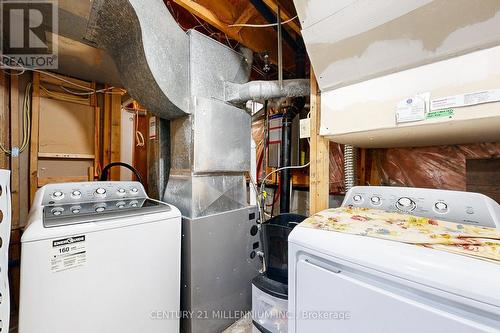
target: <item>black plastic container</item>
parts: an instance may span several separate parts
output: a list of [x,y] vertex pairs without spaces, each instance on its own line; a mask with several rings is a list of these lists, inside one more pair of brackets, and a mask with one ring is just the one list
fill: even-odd
[[290,213],[281,214],[272,218],[262,225],[263,238],[266,270],[266,276],[271,279],[286,284],[288,283],[288,236],[295,226],[302,222],[306,217],[301,215]]

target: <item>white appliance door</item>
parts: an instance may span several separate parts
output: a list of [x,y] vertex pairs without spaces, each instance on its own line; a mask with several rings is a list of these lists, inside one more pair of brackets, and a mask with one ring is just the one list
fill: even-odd
[[71,234],[72,227],[63,227],[74,240],[69,244],[80,247],[71,260],[65,263],[66,269],[52,261],[65,248],[54,247],[55,243],[64,238],[42,240],[24,243],[22,249],[20,333],[135,333],[139,332],[156,333],[179,333],[178,313],[180,305],[180,247],[181,229],[180,218],[166,220],[129,226],[112,228],[124,223],[121,219],[100,222],[109,225],[110,229],[82,234]]
[[357,270],[355,265],[349,267],[333,264],[319,259],[302,257],[297,263],[295,292],[296,298],[295,313],[289,315],[295,316],[296,333],[329,332],[364,333],[399,333],[444,332],[464,333],[487,332],[500,332],[500,328],[491,315],[463,303],[459,304],[439,296],[424,292],[386,279],[375,271],[370,275],[365,268]]

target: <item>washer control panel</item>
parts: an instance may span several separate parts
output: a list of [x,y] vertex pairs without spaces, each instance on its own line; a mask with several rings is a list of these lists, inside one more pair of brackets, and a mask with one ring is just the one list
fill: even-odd
[[360,207],[380,209],[392,212],[398,212],[453,222],[500,228],[500,207],[498,203],[492,199],[482,194],[469,192],[417,188],[403,187],[377,186],[357,186],[348,191],[342,205],[347,206],[351,205]]
[[104,181],[102,182],[83,182],[56,184],[50,184],[45,186],[42,202],[43,206],[58,204],[69,204],[86,202],[103,201],[126,199],[148,198],[143,186],[139,182],[127,181]]
[[115,182],[108,181],[104,182],[89,182],[54,184],[50,184],[43,187],[42,199],[43,213],[43,222],[45,227],[55,227],[67,225],[92,222],[141,215],[147,213],[167,211],[171,209],[169,205],[158,201],[149,199],[142,185],[137,182]]

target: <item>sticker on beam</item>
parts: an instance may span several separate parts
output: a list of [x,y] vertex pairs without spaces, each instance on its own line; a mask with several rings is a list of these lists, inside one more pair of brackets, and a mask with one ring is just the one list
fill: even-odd
[[431,100],[430,110],[432,111],[451,108],[464,107],[486,103],[495,102],[500,102],[500,89],[494,89],[492,90],[487,90],[481,91],[458,95],[450,96],[445,97]]

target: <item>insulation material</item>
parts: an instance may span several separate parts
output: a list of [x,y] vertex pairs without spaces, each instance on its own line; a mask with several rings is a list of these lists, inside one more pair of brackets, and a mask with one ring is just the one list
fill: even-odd
[[382,184],[394,186],[406,186],[426,188],[433,188],[466,191],[466,159],[487,158],[496,157],[500,157],[500,142],[495,143],[485,143],[465,145],[454,145],[408,148],[373,149],[373,152],[378,171]]
[[343,145],[332,142],[330,142],[329,153],[329,173],[330,193],[334,193],[336,194],[345,192],[344,179],[344,172],[343,159],[344,155],[343,150]]

